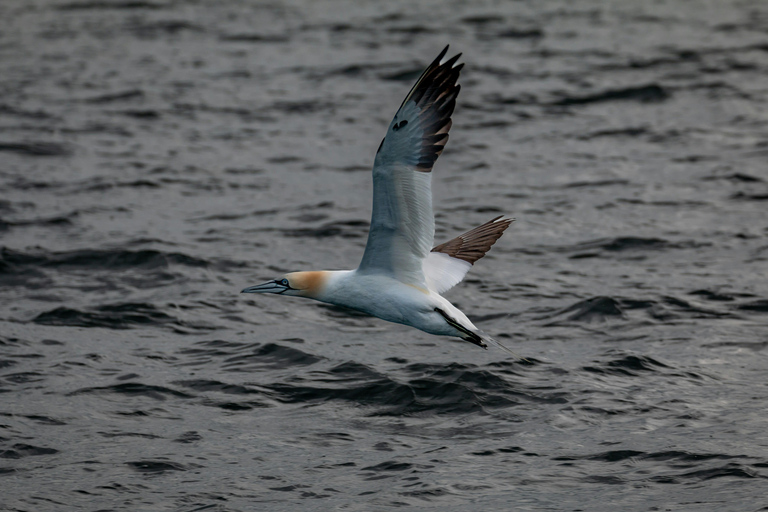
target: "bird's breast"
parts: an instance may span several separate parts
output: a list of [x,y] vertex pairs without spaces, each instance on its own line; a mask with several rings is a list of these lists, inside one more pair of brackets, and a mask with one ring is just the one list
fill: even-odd
[[430,311],[435,308],[431,296],[428,291],[415,286],[405,284],[393,278],[377,275],[355,275],[336,285],[324,299],[327,302],[355,309],[392,322],[412,324],[409,320],[413,315]]

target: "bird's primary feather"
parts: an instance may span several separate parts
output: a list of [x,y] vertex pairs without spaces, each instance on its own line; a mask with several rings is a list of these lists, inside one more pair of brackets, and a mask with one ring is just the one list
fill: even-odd
[[424,72],[406,97],[389,126],[375,159],[373,170],[374,191],[371,226],[365,251],[358,269],[360,273],[379,273],[389,275],[405,283],[423,287],[427,286],[421,262],[432,249],[434,237],[434,223],[431,188],[431,169],[446,143],[456,100],[460,87],[457,83],[462,64],[456,65],[460,54],[443,62],[447,47]]

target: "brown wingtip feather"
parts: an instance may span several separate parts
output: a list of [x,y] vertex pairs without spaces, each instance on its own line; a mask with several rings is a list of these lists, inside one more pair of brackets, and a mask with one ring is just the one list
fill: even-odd
[[514,220],[510,218],[501,218],[504,216],[499,216],[445,243],[439,245],[433,248],[431,252],[439,252],[444,253],[451,257],[465,261],[472,264],[484,256]]

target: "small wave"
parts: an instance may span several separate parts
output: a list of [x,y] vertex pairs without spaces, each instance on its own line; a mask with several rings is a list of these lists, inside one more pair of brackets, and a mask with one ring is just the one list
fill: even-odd
[[652,320],[659,321],[666,321],[684,318],[720,318],[733,316],[730,310],[725,309],[721,310],[698,306],[677,297],[667,296],[656,299],[617,298],[606,296],[598,296],[579,301],[572,305],[548,315],[543,318],[555,320],[549,325],[556,325],[561,323],[580,322],[590,323],[595,322],[626,321],[631,319],[634,311],[640,311]]
[[59,157],[70,156],[74,153],[72,147],[63,143],[44,141],[35,141],[31,142],[0,142],[0,152],[11,152],[26,156],[41,157]]
[[506,39],[536,39],[543,38],[545,35],[544,31],[540,28],[508,28],[499,31],[490,37],[493,39],[497,38]]
[[109,1],[93,0],[92,1],[72,2],[59,5],[55,9],[67,11],[90,10],[131,10],[154,9],[160,9],[165,7],[163,4],[141,0]]
[[591,460],[607,462],[617,462],[629,459],[635,459],[645,454],[644,452],[631,450],[615,450],[585,457],[587,460]]
[[[31,321],[41,325],[62,326],[95,327],[114,329],[127,329],[150,325],[154,326],[169,325],[173,327],[197,329],[209,329],[209,326],[195,325],[182,321],[161,311],[153,305],[148,303],[118,303],[99,306],[89,311],[83,311],[76,309],[62,306],[39,314]],[[179,333],[184,332],[176,328]]]
[[553,460],[558,461],[571,461],[586,460],[612,463],[630,460],[636,463],[643,461],[683,463],[699,463],[712,460],[728,460],[749,458],[748,456],[742,455],[734,455],[711,453],[699,453],[676,450],[657,452],[646,452],[635,450],[626,449],[624,450],[613,450],[594,454],[576,455],[570,455],[554,457]]
[[415,35],[422,34],[434,33],[436,30],[425,25],[406,25],[404,26],[397,26],[386,28],[387,32],[401,34]]
[[602,296],[594,297],[578,302],[559,312],[558,315],[567,315],[566,320],[580,322],[602,322],[613,319],[625,319],[626,316],[620,305],[619,301],[611,297]]
[[11,459],[19,459],[24,457],[33,456],[54,455],[60,451],[52,448],[39,447],[27,444],[14,444],[12,447],[4,450],[0,450],[0,458]]
[[370,225],[368,221],[360,220],[350,220],[346,221],[338,221],[326,223],[316,228],[301,228],[284,230],[285,235],[291,237],[302,237],[325,238],[331,237],[352,238],[362,238],[367,236],[368,230]]
[[580,480],[586,483],[604,484],[611,485],[622,485],[627,483],[626,479],[613,475],[590,475],[580,478]]
[[[469,107],[474,110],[494,112],[499,110],[493,105],[499,105],[503,106],[508,105],[539,105],[539,99],[534,95],[530,93],[523,93],[516,95],[502,95],[498,93],[485,95],[482,104],[470,104]],[[505,71],[486,68],[484,71],[490,74],[503,77],[507,74]]]
[[[171,283],[190,279],[190,274],[185,268],[211,269],[225,272],[247,264],[223,259],[204,259],[177,252],[169,252],[154,250],[100,249],[87,249],[63,252],[50,252],[42,250],[31,252],[22,252],[0,247],[0,284],[7,286],[18,286],[33,290],[54,287],[58,282],[62,286],[91,291],[102,285],[104,290],[122,286],[131,289],[144,289],[162,286]],[[67,279],[67,275],[76,279]]]
[[140,460],[136,461],[126,462],[125,464],[140,473],[164,473],[170,471],[186,471],[190,468],[182,464],[170,461],[152,460]]
[[596,138],[609,137],[636,137],[648,134],[650,130],[645,126],[638,127],[631,127],[612,129],[605,129],[592,132],[577,137],[582,140],[591,140]]
[[433,498],[438,498],[455,494],[445,488],[439,487],[434,487],[432,488],[415,490],[411,491],[406,491],[398,493],[402,496],[416,498],[422,502],[431,502]]
[[261,391],[241,385],[229,384],[214,380],[198,379],[193,380],[185,380],[172,382],[175,384],[200,392],[217,392],[227,394],[242,395],[257,394]]
[[[656,299],[637,299],[622,297],[621,298],[598,296],[583,300],[544,318],[555,318],[555,324],[563,322],[602,322],[631,319],[635,311],[641,312],[651,319],[658,321],[666,321],[687,318],[725,318],[734,316],[730,309],[717,309],[696,305],[686,300],[677,297],[667,296]],[[560,321],[556,317],[564,317]]]
[[30,371],[25,372],[21,372],[3,375],[3,381],[9,383],[20,385],[37,382],[41,382],[47,379],[47,376],[42,373]]
[[318,356],[313,355],[295,348],[272,343],[263,345],[259,345],[248,353],[235,355],[230,353],[224,360],[222,367],[225,371],[238,372],[248,372],[256,369],[273,368],[281,368],[303,366],[310,366],[325,359]]
[[728,316],[728,312],[720,312],[695,306],[685,300],[672,297],[663,297],[658,300],[641,300],[624,298],[619,301],[625,311],[634,310],[640,310],[653,320],[662,321],[667,321],[682,318],[700,318],[707,317],[712,318]]
[[226,42],[249,43],[286,43],[290,41],[290,38],[284,34],[271,34],[249,33],[238,33],[234,34],[221,34],[218,40]]
[[195,360],[186,364],[204,364],[209,362],[213,359],[221,357],[228,357],[250,347],[261,345],[257,344],[250,344],[220,340],[210,340],[195,343],[201,348],[194,347],[181,349],[180,353],[185,356],[190,357]]
[[730,302],[735,300],[734,296],[730,294],[725,294],[715,291],[704,289],[696,290],[689,293],[689,295],[697,296],[705,300],[711,301],[722,302]]
[[210,261],[189,256],[182,253],[172,253],[153,250],[144,250],[136,251],[116,249],[112,250],[104,250],[90,249],[62,252],[52,252],[40,251],[33,253],[25,253],[2,247],[0,251],[0,273],[7,271],[17,272],[37,268],[104,270],[120,270],[140,268],[166,268],[172,265],[181,265],[191,267],[209,267]]
[[126,101],[128,100],[143,99],[145,95],[143,91],[139,89],[132,89],[123,91],[95,96],[82,100],[86,103],[95,104],[101,104]]
[[544,37],[545,34],[543,29],[537,26],[531,26],[527,24],[523,24],[520,26],[503,26],[505,20],[502,16],[492,15],[478,15],[462,17],[461,22],[472,26],[477,32],[477,37],[482,40],[509,39],[538,39]]
[[401,82],[411,82],[419,77],[424,69],[422,65],[416,68],[412,68],[400,71],[389,73],[379,75],[379,78],[383,80]]
[[362,165],[350,165],[348,166],[334,167],[331,169],[343,172],[370,172],[370,167]]
[[480,15],[473,15],[462,17],[460,21],[472,25],[484,25],[490,23],[501,23],[506,19],[502,16],[497,14],[482,14]]
[[152,434],[133,432],[98,432],[99,435],[106,438],[111,438],[134,437],[146,439],[162,439],[162,436]]
[[79,215],[79,212],[75,211],[70,214],[44,218],[40,218],[27,220],[7,221],[0,218],[0,230],[7,230],[12,228],[36,226],[51,227],[60,227],[71,226],[73,223],[73,219]]
[[39,424],[44,425],[59,426],[66,425],[67,423],[54,418],[48,416],[32,415],[24,415],[24,417],[33,421]]
[[194,431],[189,431],[182,434],[173,441],[176,442],[186,444],[195,442],[201,440],[202,436],[198,432]]
[[622,237],[599,239],[580,243],[567,249],[576,251],[596,249],[609,252],[638,251],[696,248],[703,246],[708,246],[712,244],[691,241],[673,242],[659,238],[655,238],[633,237],[630,236],[626,237]]
[[[213,399],[210,395],[221,394],[225,395],[246,396],[263,394],[262,390],[239,384],[230,384],[215,380],[201,379],[193,379],[191,380],[183,380],[171,382],[172,384],[183,387],[204,395],[203,405],[215,407],[230,411],[244,411],[259,408],[269,407],[269,404],[256,400],[241,400],[237,401]],[[162,390],[167,393],[167,387]],[[190,395],[183,394],[186,398]],[[153,394],[157,390],[151,390]]]
[[614,186],[626,186],[630,185],[630,181],[623,179],[605,179],[607,180],[591,181],[579,181],[568,183],[562,186],[564,188],[592,188]]
[[[663,375],[682,380],[699,383],[708,378],[705,374],[673,366],[646,355],[625,354],[611,355],[609,360],[591,365],[582,367],[583,371],[593,374],[606,376],[606,379],[630,377],[656,377]],[[607,411],[598,407],[587,407],[587,409],[608,414],[623,413],[616,410]]]
[[140,18],[130,19],[125,28],[128,32],[141,39],[154,39],[171,35],[175,35],[181,32],[205,32],[205,27],[188,21],[183,19],[168,19],[153,21],[147,21]]
[[0,371],[4,368],[10,368],[10,367],[18,364],[18,361],[14,361],[11,359],[0,359]]
[[361,468],[361,471],[386,472],[399,471],[411,470],[410,469],[414,468],[413,464],[394,461],[387,461],[382,463],[372,466]]
[[677,461],[692,462],[712,460],[723,460],[739,458],[743,458],[746,456],[740,455],[733,455],[710,453],[700,453],[675,450],[670,451],[656,452],[644,454],[641,458],[662,461]]
[[166,397],[183,398],[192,398],[192,395],[187,394],[170,388],[154,385],[149,385],[138,382],[126,382],[124,383],[108,386],[82,388],[69,393],[68,396],[72,396],[84,394],[114,394],[134,396],[144,396],[159,401],[165,401]]
[[[521,389],[518,384],[497,372],[481,369],[472,365],[453,364],[449,365],[412,364],[405,367],[405,377],[399,378],[380,373],[365,365],[348,361],[325,371],[315,372],[302,386],[294,382],[268,385],[275,400],[290,403],[309,403],[333,400],[343,400],[374,408],[369,416],[412,416],[461,414],[508,407],[525,402],[548,403],[565,403],[562,393],[544,393]],[[511,370],[504,369],[505,374],[512,374]]]
[[125,182],[102,181],[100,178],[88,184],[83,184],[77,187],[77,193],[88,192],[102,192],[116,188],[144,188],[157,189],[163,187],[160,183],[151,180],[143,179]]
[[281,100],[272,104],[269,108],[271,110],[286,114],[306,115],[331,110],[335,107],[332,103],[324,102],[318,100],[294,101]]
[[314,403],[335,400],[351,401],[362,405],[395,406],[412,403],[414,396],[409,385],[399,383],[385,375],[378,372],[361,363],[347,362],[336,366],[326,371],[313,372],[313,378],[304,384],[290,383],[275,383],[267,386],[272,392],[272,398],[285,403]]
[[725,180],[733,182],[742,183],[753,183],[764,182],[765,180],[759,177],[744,173],[740,172],[739,172],[729,174],[725,175],[718,175],[718,174],[701,178],[704,181]]
[[314,80],[322,80],[334,77],[354,77],[356,78],[366,76],[370,72],[380,68],[380,65],[368,62],[353,62],[339,67],[323,68],[319,70],[312,70],[307,73],[307,76]]
[[701,470],[691,471],[672,477],[677,480],[683,480],[706,481],[718,478],[729,477],[753,479],[754,478],[760,478],[764,479],[768,478],[754,470],[741,464],[734,463],[730,463],[723,466]]
[[54,118],[53,115],[41,110],[26,110],[7,104],[0,104],[0,113],[7,115],[11,115],[24,118],[44,120]]
[[2,257],[2,253],[0,253],[0,282],[3,286],[8,288],[18,286],[34,289],[49,286],[52,281],[47,277],[45,273],[33,267],[21,268],[6,261]]
[[738,192],[730,196],[730,199],[744,201],[764,201],[768,200],[768,193],[754,193],[742,192]]
[[610,361],[598,366],[588,366],[581,368],[585,371],[593,373],[632,376],[636,376],[643,372],[655,372],[661,369],[669,369],[670,367],[650,357],[646,356],[628,355],[619,359]]
[[162,115],[160,111],[151,109],[126,109],[122,110],[116,111],[114,113],[128,117],[136,119],[152,120],[159,119]]
[[259,408],[269,407],[269,405],[258,401],[222,402],[210,400],[206,400],[203,405],[216,407],[228,411],[248,411]]
[[736,309],[743,311],[757,313],[768,313],[768,299],[760,299],[753,301],[744,303],[736,305]]
[[625,88],[610,89],[592,94],[580,96],[567,96],[553,102],[552,105],[559,106],[565,106],[582,105],[613,101],[637,101],[645,103],[650,102],[659,102],[667,100],[671,97],[671,93],[665,88],[657,84],[649,84],[645,85],[625,87]]

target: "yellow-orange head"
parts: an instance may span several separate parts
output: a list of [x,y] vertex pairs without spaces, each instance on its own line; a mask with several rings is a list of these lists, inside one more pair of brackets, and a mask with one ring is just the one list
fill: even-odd
[[241,293],[270,293],[313,298],[319,297],[326,283],[327,283],[330,272],[324,271],[304,271],[288,273],[281,278],[244,289]]

